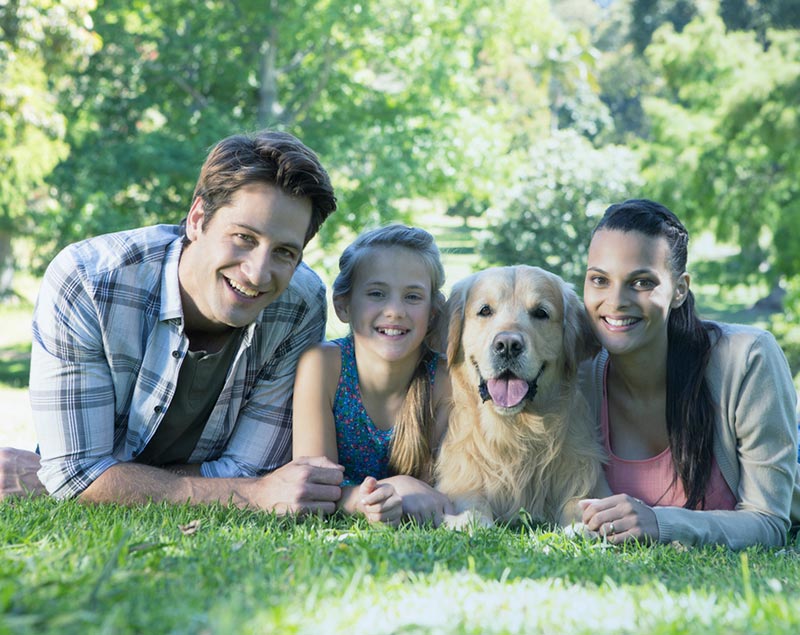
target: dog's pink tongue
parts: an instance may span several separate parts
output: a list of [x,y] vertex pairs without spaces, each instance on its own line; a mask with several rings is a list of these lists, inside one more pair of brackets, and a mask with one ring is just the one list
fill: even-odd
[[501,407],[508,408],[516,406],[524,399],[527,394],[529,387],[527,382],[521,379],[515,378],[499,378],[487,380],[487,387],[490,395],[495,404]]

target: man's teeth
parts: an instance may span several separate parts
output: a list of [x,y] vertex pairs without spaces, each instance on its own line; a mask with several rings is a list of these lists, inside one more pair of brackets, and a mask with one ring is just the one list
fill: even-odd
[[232,279],[228,279],[229,284],[238,292],[248,297],[254,297],[258,296],[258,291],[252,290],[242,286]]
[[607,323],[608,323],[612,326],[618,327],[627,326],[633,324],[639,320],[635,318],[613,319],[613,318],[606,317],[605,319]]

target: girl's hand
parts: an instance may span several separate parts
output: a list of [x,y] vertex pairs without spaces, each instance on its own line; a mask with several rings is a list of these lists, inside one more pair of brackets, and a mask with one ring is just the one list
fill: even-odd
[[657,542],[659,537],[658,525],[654,510],[640,500],[625,494],[618,494],[606,498],[598,499],[587,499],[579,501],[579,506],[583,509],[582,521],[587,528],[606,538],[610,543],[619,544],[629,541],[646,542]]
[[404,517],[415,522],[420,525],[431,523],[435,526],[439,526],[442,522],[445,514],[454,514],[454,509],[449,498],[426,483],[408,475],[397,475],[380,481],[384,483],[391,483],[402,499],[403,513]]
[[358,494],[360,498],[356,507],[372,523],[382,523],[396,527],[400,522],[403,512],[403,501],[391,484],[385,481],[379,482],[373,477],[367,476],[360,486]]

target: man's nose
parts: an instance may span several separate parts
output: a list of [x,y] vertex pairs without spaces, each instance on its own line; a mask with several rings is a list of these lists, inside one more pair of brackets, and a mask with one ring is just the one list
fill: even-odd
[[242,269],[248,281],[253,287],[261,289],[269,284],[272,278],[272,257],[270,252],[252,253],[242,264]]

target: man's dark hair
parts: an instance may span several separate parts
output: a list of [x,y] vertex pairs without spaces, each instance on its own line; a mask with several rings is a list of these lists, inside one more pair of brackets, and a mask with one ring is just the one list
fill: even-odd
[[229,204],[236,191],[247,185],[258,183],[273,185],[289,196],[310,198],[312,207],[311,220],[305,238],[306,245],[317,232],[324,221],[336,208],[336,200],[330,178],[314,152],[293,135],[283,132],[264,130],[251,135],[238,134],[224,139],[212,148],[202,167],[193,197],[202,199],[204,213],[203,230],[219,208]]

